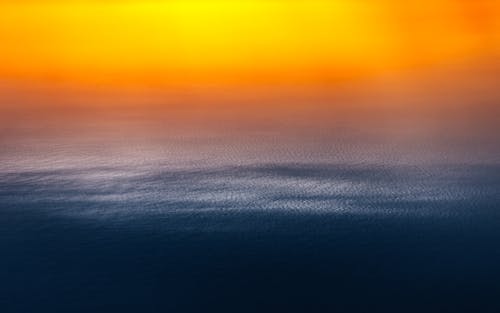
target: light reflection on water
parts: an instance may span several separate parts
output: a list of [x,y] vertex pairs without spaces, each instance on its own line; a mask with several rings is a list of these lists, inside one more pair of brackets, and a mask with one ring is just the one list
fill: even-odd
[[413,142],[368,141],[328,135],[296,138],[265,133],[251,133],[244,136],[192,135],[180,138],[170,135],[153,137],[97,135],[57,136],[30,132],[27,136],[4,140],[0,152],[0,252],[0,303],[7,312],[382,312],[444,312],[472,312],[480,302],[486,312],[498,312],[500,217],[500,160],[498,152],[463,146],[448,148],[433,144]]
[[[459,162],[450,158],[424,158],[430,154],[422,153],[406,154],[382,147],[359,146],[346,144],[275,144],[263,141],[257,144],[233,146],[221,142],[190,145],[160,144],[136,146],[116,143],[92,145],[50,144],[37,143],[20,150],[8,151],[3,154],[0,176],[1,193],[4,205],[11,203],[68,203],[68,209],[59,212],[67,215],[98,218],[112,217],[130,218],[143,214],[166,214],[177,211],[207,212],[230,211],[269,211],[323,213],[449,215],[479,198],[489,199],[498,195],[495,190],[500,179],[498,173],[499,166],[496,162],[477,161]],[[87,203],[86,209],[72,209],[70,203]]]

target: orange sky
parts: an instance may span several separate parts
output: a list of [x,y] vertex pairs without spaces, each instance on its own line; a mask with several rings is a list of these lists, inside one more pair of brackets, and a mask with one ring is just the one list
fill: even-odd
[[350,125],[370,135],[388,130],[393,134],[407,133],[437,139],[448,133],[475,133],[477,128],[497,131],[500,94],[498,86],[500,71],[500,0],[240,0],[181,0],[159,1],[119,0],[0,0],[0,141],[25,136],[29,139],[36,134],[72,134],[72,140],[90,131],[98,138],[105,134],[127,138],[133,134],[209,134],[213,132],[233,135],[242,132],[272,134],[287,134],[294,138],[301,134],[312,140],[337,131],[336,127]]
[[340,80],[398,70],[464,62],[470,59],[497,57],[500,50],[500,0],[432,0],[408,1],[386,0],[289,0],[257,0],[235,1],[214,0],[126,1],[63,1],[26,0],[22,1],[0,1],[0,81],[45,83],[62,82],[80,85],[151,86],[231,85],[235,84],[264,85],[295,83],[331,83]]

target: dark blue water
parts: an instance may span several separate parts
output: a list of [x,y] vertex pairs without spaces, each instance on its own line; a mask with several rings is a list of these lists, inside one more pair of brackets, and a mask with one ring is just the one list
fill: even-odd
[[0,312],[9,312],[500,312],[500,166],[493,164],[420,165],[326,163],[272,163],[244,165],[170,167],[165,165],[143,166],[91,166],[91,162],[69,166],[49,166],[5,168],[0,176]]

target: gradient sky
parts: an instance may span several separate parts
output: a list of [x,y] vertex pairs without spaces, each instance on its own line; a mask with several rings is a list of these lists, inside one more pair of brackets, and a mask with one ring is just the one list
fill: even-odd
[[0,1],[0,60],[0,80],[20,82],[67,82],[79,84],[125,86],[140,85],[169,86],[297,83],[330,83],[340,80],[397,70],[463,62],[470,59],[496,56],[500,46],[500,2],[493,0],[431,0],[412,1],[380,0],[314,0],[310,1],[258,0],[234,1],[215,0],[125,1],[69,1],[23,0],[25,1]]
[[[130,133],[143,133],[147,119],[156,120],[153,133],[164,133],[167,126],[175,133],[189,132],[206,133],[215,129],[223,133],[243,130],[266,131],[294,136],[299,132],[311,134],[325,133],[345,122],[371,133],[379,129],[388,129],[393,133],[420,131],[426,134],[438,124],[434,134],[440,134],[457,116],[453,132],[470,132],[465,124],[497,126],[497,121],[486,123],[497,109],[500,93],[497,86],[500,73],[500,0],[427,0],[413,1],[385,0],[248,0],[244,1],[202,0],[141,1],[133,0],[96,1],[92,0],[40,0],[0,1],[0,119],[4,139],[13,134],[32,134],[51,130],[60,134],[62,127],[102,128],[117,136],[123,135],[125,128]],[[22,127],[32,127],[38,131],[25,131]]]

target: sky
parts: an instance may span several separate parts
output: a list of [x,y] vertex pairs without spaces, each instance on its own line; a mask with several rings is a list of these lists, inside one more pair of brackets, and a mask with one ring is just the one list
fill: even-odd
[[[464,120],[473,118],[473,124],[488,125],[496,122],[483,123],[484,118],[490,118],[500,98],[497,83],[500,72],[500,0],[422,0],[418,1],[374,0],[244,0],[240,1],[200,0],[139,1],[135,0],[32,0],[12,1],[0,0],[0,120],[3,125],[2,138],[29,133],[18,128],[36,126],[46,132],[48,128],[59,130],[65,125],[98,125],[109,128],[121,123],[116,116],[131,117],[134,125],[148,118],[178,130],[206,129],[230,132],[241,129],[264,131],[270,128],[277,132],[288,132],[295,136],[297,131],[316,134],[346,121],[374,130],[388,127],[394,130],[416,126],[424,132],[461,116],[455,127],[466,129]],[[123,127],[117,125],[114,134],[123,134]],[[124,127],[136,133],[144,130],[130,126]]]
[[500,50],[500,2],[493,0],[433,0],[413,1],[377,0],[314,0],[310,1],[292,0],[248,0],[242,1],[200,0],[140,1],[131,0],[89,1],[25,0],[21,1],[0,1],[0,39],[2,43],[0,76],[2,80],[45,83],[63,82],[83,85],[172,87],[199,85],[261,85],[291,83],[313,84],[322,83],[334,84],[339,81],[392,71],[464,62],[470,59],[488,58]]

